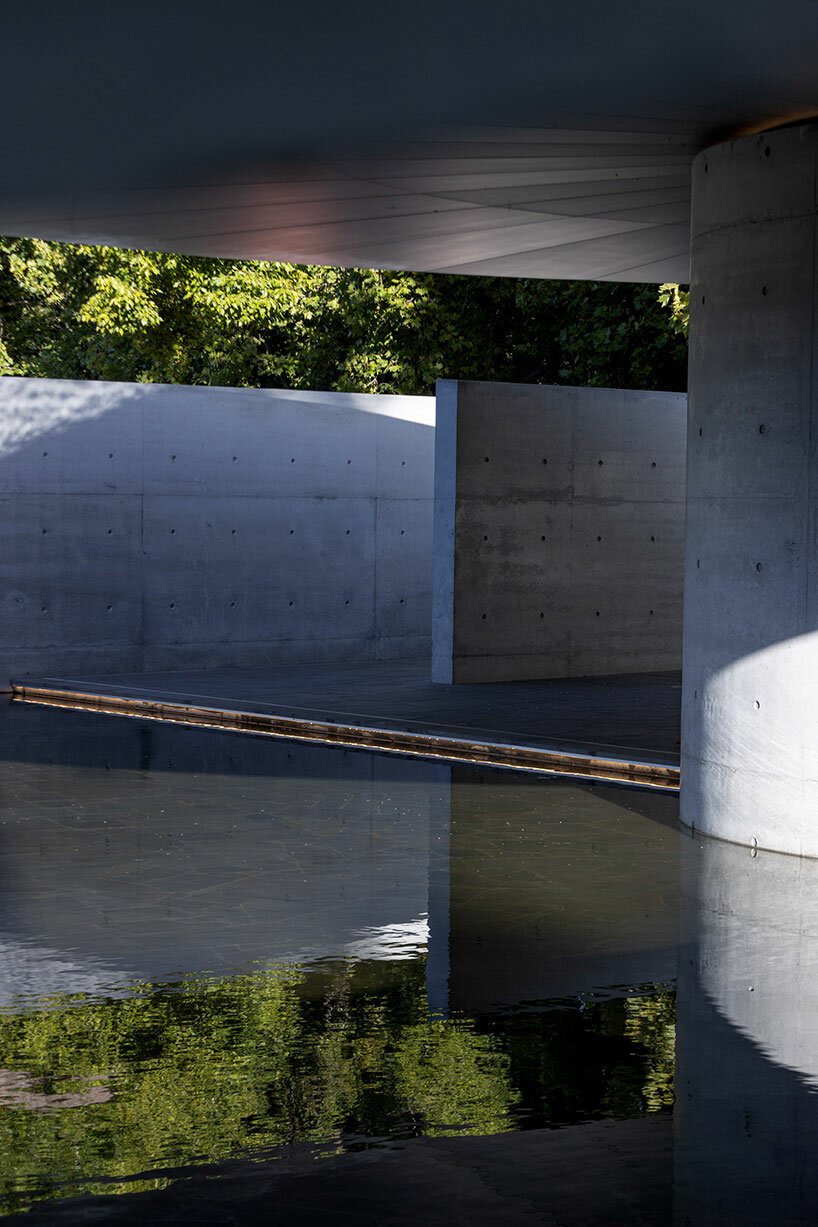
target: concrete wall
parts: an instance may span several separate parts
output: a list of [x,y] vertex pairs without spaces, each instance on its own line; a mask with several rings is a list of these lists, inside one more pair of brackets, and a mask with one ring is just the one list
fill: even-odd
[[435,552],[433,622],[433,679],[439,682],[475,682],[677,669],[681,662],[686,397],[680,394],[580,388],[442,381],[438,384],[435,476]]
[[0,379],[0,551],[3,580],[0,626],[0,683],[24,674],[243,666],[302,660],[359,660],[424,656],[430,646],[434,402],[427,398],[6,378]]
[[701,153],[694,162],[684,675],[683,681],[681,815],[684,822],[718,838],[799,855],[818,856],[818,398],[816,264],[818,225],[815,184],[818,173],[818,123],[784,128],[723,143]]

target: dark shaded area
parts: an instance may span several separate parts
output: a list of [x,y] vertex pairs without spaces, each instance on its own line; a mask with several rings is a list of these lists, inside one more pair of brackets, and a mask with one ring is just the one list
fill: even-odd
[[420,1140],[336,1159],[317,1160],[313,1152],[295,1149],[266,1164],[234,1162],[202,1170],[163,1191],[101,1199],[75,1199],[36,1210],[17,1220],[38,1227],[76,1223],[99,1224],[229,1224],[253,1226],[275,1222],[300,1227],[331,1223],[371,1227],[522,1227],[658,1227],[671,1221],[672,1130],[667,1116],[647,1120],[585,1125],[557,1132],[551,1130],[485,1138]]

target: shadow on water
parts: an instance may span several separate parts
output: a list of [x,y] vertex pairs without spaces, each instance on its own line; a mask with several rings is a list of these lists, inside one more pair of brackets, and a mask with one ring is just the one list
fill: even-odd
[[[4,1213],[32,1224],[90,1222],[449,1224],[704,1224],[813,1223],[818,1217],[815,1009],[818,1005],[818,865],[696,840],[675,828],[675,798],[631,790],[525,777],[44,710],[23,709],[16,762],[7,742],[0,824],[0,1186]],[[97,729],[110,757],[107,766],[83,748]]]

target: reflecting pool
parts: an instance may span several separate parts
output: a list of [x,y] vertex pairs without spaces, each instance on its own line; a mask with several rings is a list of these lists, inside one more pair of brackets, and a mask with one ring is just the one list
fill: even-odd
[[442,1224],[608,1224],[814,1222],[818,1214],[815,1011],[818,1001],[818,867],[696,839],[676,826],[677,798],[648,791],[466,768],[12,703],[2,713],[0,825],[0,1214],[34,1223],[115,1222]]

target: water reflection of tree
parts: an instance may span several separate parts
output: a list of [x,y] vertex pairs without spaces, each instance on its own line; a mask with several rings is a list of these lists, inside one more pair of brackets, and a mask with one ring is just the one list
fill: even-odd
[[[140,985],[129,996],[111,999],[63,998],[0,1019],[0,1067],[24,1079],[29,1096],[0,1097],[0,1194],[5,1212],[17,1211],[43,1197],[120,1189],[99,1180],[127,1178],[156,1168],[206,1162],[285,1143],[313,1142],[323,1154],[370,1143],[370,1139],[449,1133],[490,1134],[520,1127],[520,1105],[540,1104],[522,1123],[552,1123],[594,1115],[626,1116],[667,1106],[672,1085],[672,994],[598,1003],[589,1007],[479,1022],[428,1017],[423,958],[394,964],[345,963],[310,970],[291,967],[218,979],[196,978],[175,986]],[[167,1178],[143,1176],[127,1189],[159,1187]]]
[[486,1024],[510,1060],[510,1077],[525,1106],[527,1127],[568,1125],[599,1118],[626,1119],[672,1108],[675,1055],[675,991],[649,985],[641,994],[622,997],[553,1003],[549,1008],[492,1020]]
[[[340,966],[328,975],[325,993],[305,996],[305,976],[297,967],[218,980],[195,979],[174,987],[139,985],[131,997],[107,1000],[62,999],[41,1009],[0,1017],[0,1066],[21,1072],[46,1097],[105,1087],[105,1100],[63,1111],[25,1111],[17,1096],[0,1111],[0,1147],[4,1157],[0,1185],[6,1211],[19,1210],[35,1198],[53,1195],[67,1181],[78,1181],[70,1192],[114,1191],[93,1178],[126,1177],[161,1166],[213,1161],[241,1152],[296,1141],[354,1144],[354,1138],[443,1132],[453,1125],[468,1133],[486,1133],[514,1127],[510,1113],[515,1096],[507,1076],[507,1061],[493,1041],[466,1025],[427,1017],[423,961],[386,968],[376,989],[360,988],[354,966]],[[128,1183],[129,1189],[157,1187],[162,1179]]]

